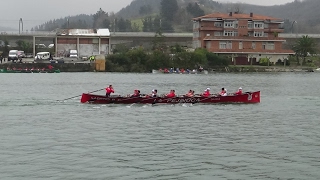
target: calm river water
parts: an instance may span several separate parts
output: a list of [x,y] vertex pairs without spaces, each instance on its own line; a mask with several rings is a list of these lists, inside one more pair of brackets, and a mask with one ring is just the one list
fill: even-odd
[[[169,179],[307,179],[320,179],[320,73],[274,73],[188,75],[97,73],[61,73],[59,74],[0,74],[0,114],[1,118],[0,133],[0,179]],[[230,93],[241,86],[246,91],[261,90],[261,103],[250,105],[224,105],[220,104],[208,105],[201,104],[155,105],[92,105],[79,103],[80,96],[62,102],[58,101],[79,95],[83,92],[93,91],[103,88],[112,83],[117,94],[128,94],[138,88],[145,94],[156,88],[162,94],[174,88],[178,94],[183,94],[192,89],[199,93],[209,86],[213,92],[218,92],[221,87],[226,87]],[[96,93],[104,94],[104,90]]]

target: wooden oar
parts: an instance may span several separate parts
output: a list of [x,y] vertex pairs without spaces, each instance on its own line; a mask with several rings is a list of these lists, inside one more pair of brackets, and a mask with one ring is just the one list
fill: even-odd
[[[63,101],[75,98],[81,96],[83,96],[81,95],[83,94],[79,95],[65,99],[61,100],[56,100],[59,101]],[[104,88],[101,89],[89,92],[87,93],[92,93],[100,91],[106,89]]]

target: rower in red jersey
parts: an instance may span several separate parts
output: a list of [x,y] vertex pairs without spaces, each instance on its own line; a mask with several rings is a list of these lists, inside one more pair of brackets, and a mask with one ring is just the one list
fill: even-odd
[[188,97],[193,97],[194,95],[194,91],[193,90],[189,90],[187,94],[183,95],[185,96]]
[[111,93],[114,93],[114,90],[112,85],[108,85],[110,86],[106,88],[106,96],[109,97]]
[[140,90],[134,90],[134,93],[130,96],[133,97],[140,97]]
[[238,90],[235,94],[236,95],[242,95],[242,88],[240,86]]
[[210,88],[207,88],[202,95],[204,97],[209,97],[211,95],[210,92]]
[[171,98],[176,97],[175,92],[175,90],[170,90],[170,94],[169,92],[166,96],[167,98]]

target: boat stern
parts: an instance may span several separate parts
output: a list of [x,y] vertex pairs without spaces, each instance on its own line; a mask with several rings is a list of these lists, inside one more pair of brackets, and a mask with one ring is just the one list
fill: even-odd
[[255,91],[257,92],[249,92],[248,95],[248,102],[251,103],[260,103],[260,91]]
[[89,102],[90,98],[90,95],[88,94],[83,93],[80,101],[81,103],[85,103]]

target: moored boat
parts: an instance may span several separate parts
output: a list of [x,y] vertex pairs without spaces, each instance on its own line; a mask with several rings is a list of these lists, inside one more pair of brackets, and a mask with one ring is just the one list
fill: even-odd
[[54,69],[32,69],[34,70],[28,69],[14,69],[16,70],[12,69],[0,69],[0,73],[60,73],[60,70],[58,69],[52,70]]
[[241,95],[237,95],[231,94],[227,96],[221,96],[215,95],[207,97],[197,96],[192,97],[178,96],[173,98],[161,97],[133,97],[113,96],[107,97],[103,95],[98,95],[87,93],[83,93],[81,99],[81,103],[105,104],[131,104],[135,103],[146,104],[167,104],[190,103],[260,103],[260,91],[256,91],[254,92],[246,92]]

